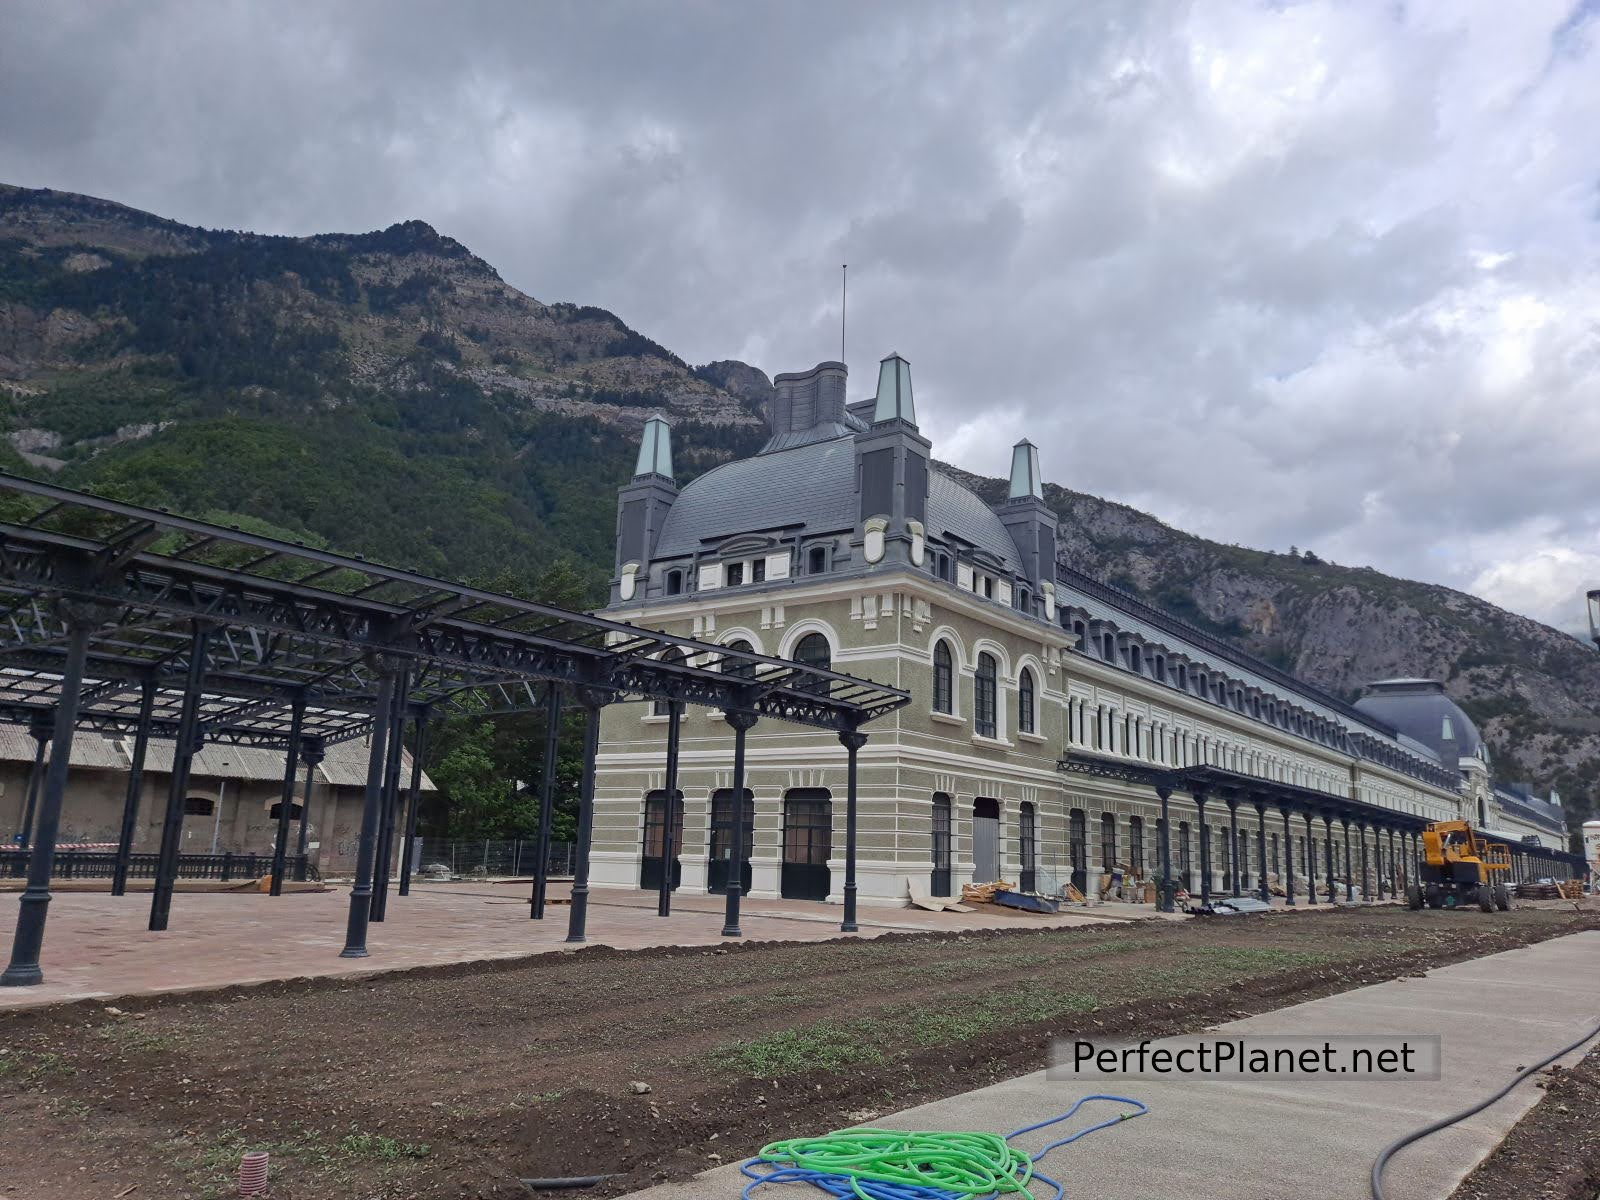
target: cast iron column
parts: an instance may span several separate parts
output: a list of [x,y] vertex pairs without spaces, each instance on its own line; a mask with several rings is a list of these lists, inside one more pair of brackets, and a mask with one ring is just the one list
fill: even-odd
[[44,982],[40,962],[47,910],[50,902],[49,883],[52,871],[64,792],[90,634],[95,624],[87,612],[65,612],[68,623],[67,655],[54,716],[53,747],[43,787],[43,801],[38,813],[37,834],[33,837],[26,884],[20,899],[12,953],[7,967],[0,977],[0,986],[31,986]]
[[550,682],[546,692],[546,726],[534,881],[530,901],[530,919],[544,919],[548,877],[548,863],[551,840],[563,694],[560,683]]
[[1231,896],[1237,897],[1241,896],[1239,853],[1239,844],[1237,810],[1238,799],[1231,793],[1227,799],[1230,817],[1230,830],[1228,863],[1230,876],[1229,882]]
[[350,894],[346,944],[339,956],[348,958],[368,957],[366,941],[370,918],[373,883],[372,875],[383,786],[389,724],[387,717],[394,700],[396,667],[386,662],[380,662],[378,688],[373,707],[367,775],[365,783],[361,825],[358,841],[355,879]]
[[1307,875],[1307,895],[1309,904],[1317,905],[1317,886],[1315,870],[1316,860],[1313,831],[1314,815],[1308,811],[1304,815],[1306,831],[1305,848],[1305,856]]
[[404,833],[398,892],[402,896],[409,896],[413,861],[415,857],[416,832],[420,803],[420,789],[424,758],[426,754],[428,737],[428,725],[431,713],[425,705],[419,712],[415,720],[415,744],[413,752],[412,770],[405,816]]
[[402,668],[397,676],[388,741],[378,837],[374,863],[374,885],[371,920],[381,922],[385,919],[389,885],[393,866],[394,834],[402,760],[403,740],[410,676],[409,668]]
[[1201,898],[1202,905],[1209,904],[1211,882],[1209,856],[1209,833],[1204,814],[1204,805],[1207,797],[1203,791],[1195,791],[1192,796],[1197,808],[1200,842]]
[[297,854],[303,861],[308,853],[308,832],[311,800],[313,791],[315,769],[324,759],[324,745],[320,737],[303,737],[300,757],[306,768],[302,805],[302,812],[297,833]]
[[196,622],[193,630],[178,732],[174,743],[172,767],[148,928],[154,932],[167,929],[172,896],[177,876],[186,795],[193,756],[200,742],[199,713],[210,630],[204,623]]
[[270,892],[272,896],[281,896],[287,850],[289,825],[291,819],[305,708],[305,699],[303,693],[295,695],[292,705],[291,726],[285,757],[285,765],[280,796],[279,818],[275,837]]
[[745,735],[758,719],[754,713],[738,711],[726,713],[725,719],[735,731],[735,741],[732,789],[734,811],[732,852],[725,894],[725,922],[720,935],[727,937],[742,937],[739,924],[743,866],[745,857],[744,799],[745,783]]
[[1157,912],[1174,912],[1175,887],[1171,872],[1169,801],[1172,790],[1166,786],[1158,786],[1156,790],[1160,801],[1161,813],[1159,835],[1159,857],[1160,883],[1157,899]]
[[1367,831],[1365,823],[1358,823],[1358,832],[1360,840],[1360,857],[1363,885],[1363,902],[1371,902],[1373,897],[1369,882],[1370,877],[1367,838]]
[[1324,853],[1325,860],[1327,891],[1327,901],[1330,905],[1336,902],[1335,867],[1332,832],[1332,814],[1324,812],[1323,816],[1325,827]]
[[1290,807],[1286,804],[1280,806],[1284,829],[1284,856],[1286,907],[1296,907],[1293,865],[1294,854],[1292,842],[1292,828],[1290,818]]
[[584,740],[576,853],[570,908],[567,943],[580,943],[586,941],[586,922],[594,807],[594,799],[601,710],[606,700],[601,693],[591,689],[580,689],[576,696],[585,713]]
[[858,931],[857,916],[857,882],[856,877],[857,857],[858,775],[857,753],[867,740],[867,735],[856,730],[839,733],[840,742],[847,748],[846,866],[846,873],[843,897],[844,911],[841,932],[852,933]]
[[36,711],[31,715],[29,733],[35,739],[36,747],[28,782],[25,804],[18,833],[15,842],[20,849],[26,849],[30,846],[39,790],[45,773],[44,759],[47,745],[53,735],[54,717],[52,712]]
[[1265,803],[1258,799],[1254,804],[1258,819],[1258,885],[1257,893],[1262,902],[1270,904],[1270,893],[1268,882],[1265,818]]
[[682,701],[672,700],[667,703],[667,739],[664,787],[665,795],[661,855],[662,866],[658,894],[658,917],[670,917],[671,895],[673,889],[672,868],[675,850],[674,829],[677,810],[678,778],[680,743],[680,722],[683,706]]
[[133,841],[136,830],[139,805],[142,795],[143,779],[156,687],[154,679],[146,679],[141,686],[141,700],[120,829],[117,853],[111,889],[111,894],[118,897],[125,894]]
[[[1348,817],[1341,817],[1344,834],[1344,866],[1346,881],[1346,902],[1353,902],[1354,895],[1350,837],[1350,822]],[[1363,881],[1363,893],[1365,897],[1365,881]]]

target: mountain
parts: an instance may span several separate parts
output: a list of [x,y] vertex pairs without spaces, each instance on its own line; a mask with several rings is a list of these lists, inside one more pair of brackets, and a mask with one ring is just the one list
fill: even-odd
[[[488,263],[418,220],[366,234],[293,238],[197,229],[89,196],[0,186],[0,466],[137,501],[281,533],[450,576],[526,587],[560,561],[578,568],[569,597],[595,594],[611,562],[615,485],[630,473],[637,427],[651,410],[671,415],[680,481],[760,445],[771,382],[759,369],[730,359],[693,367],[603,309],[537,301],[506,284]],[[1122,504],[1051,485],[1046,497],[1061,515],[1061,558],[1325,688],[1353,699],[1366,681],[1405,674],[1440,678],[1485,731],[1499,779],[1560,788],[1574,824],[1600,787],[1600,662],[1578,640],[1460,592],[1298,555],[1251,550],[1196,538]],[[944,468],[993,501],[1004,496],[1004,482]]]
[[7,435],[0,462],[55,473],[64,483],[216,517],[249,516],[297,537],[329,540],[373,556],[455,575],[534,574],[565,554],[584,564],[609,564],[614,513],[595,496],[629,471],[637,427],[650,410],[668,413],[678,429],[678,468],[689,476],[761,442],[761,373],[725,362],[699,372],[604,309],[536,301],[506,284],[488,264],[418,220],[368,234],[289,238],[192,228],[100,199],[0,185],[0,417]]

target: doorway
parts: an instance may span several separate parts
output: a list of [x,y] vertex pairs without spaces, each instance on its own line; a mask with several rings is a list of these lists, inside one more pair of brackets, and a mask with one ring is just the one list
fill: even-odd
[[832,876],[827,863],[831,853],[831,794],[825,789],[791,789],[784,796],[783,854],[779,894],[786,899],[826,901],[830,890]]
[[943,793],[935,793],[932,802],[932,871],[930,891],[932,896],[945,897],[951,896],[952,820],[952,809],[950,797]]
[[[666,793],[660,789],[648,793],[645,802],[640,887],[645,890],[659,890],[663,875],[663,857],[666,810]],[[681,864],[679,858],[683,843],[684,803],[681,791],[676,795],[672,833],[671,889],[676,890],[681,882]]]
[[979,883],[997,881],[1000,877],[1000,836],[999,803],[996,799],[979,797],[973,803],[973,848],[974,882]]
[[[732,789],[719,789],[713,792],[709,836],[709,861],[707,867],[708,891],[715,894],[726,893],[733,857],[736,812]],[[742,894],[748,894],[751,886],[751,856],[753,849],[754,802],[752,791],[744,789],[742,824],[744,834],[742,852],[739,856],[741,862],[740,887]]]

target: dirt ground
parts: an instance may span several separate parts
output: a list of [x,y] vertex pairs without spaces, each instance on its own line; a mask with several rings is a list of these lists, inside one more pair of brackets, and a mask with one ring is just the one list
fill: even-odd
[[0,1015],[0,1195],[59,1200],[228,1196],[241,1151],[269,1149],[277,1200],[528,1196],[516,1177],[622,1172],[622,1177],[589,1194],[614,1194],[747,1155],[769,1138],[840,1125],[1040,1067],[1050,1038],[1085,1031],[1161,1036],[1600,925],[1600,914],[1523,907],[1506,914],[1411,912],[1393,907],[1046,931],[1027,930],[625,951],[600,948],[509,961],[419,970],[366,980],[304,980],[186,998],[125,1002],[117,1012],[92,1002]]
[[1593,1200],[1600,1192],[1600,1071],[1600,1047],[1595,1048],[1571,1070],[1548,1068],[1541,1079],[1520,1086],[1544,1088],[1543,1096],[1500,1145],[1462,1182],[1450,1200]]

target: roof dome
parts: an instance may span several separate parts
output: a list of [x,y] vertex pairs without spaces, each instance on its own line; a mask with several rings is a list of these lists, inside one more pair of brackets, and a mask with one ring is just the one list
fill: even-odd
[[[783,449],[774,449],[716,467],[685,486],[669,510],[653,555],[656,560],[697,554],[737,535],[780,531],[805,537],[844,533],[855,529],[857,514],[855,438],[846,434]],[[1015,544],[996,514],[977,495],[936,469],[930,472],[926,525],[929,537],[941,540],[952,537],[995,556],[1007,571],[1019,571]]]
[[1444,685],[1438,681],[1413,678],[1400,678],[1374,682],[1368,685],[1368,694],[1355,703],[1357,709],[1394,728],[1405,738],[1415,741],[1430,750],[1447,766],[1454,767],[1460,758],[1478,756],[1482,746],[1480,734],[1470,717],[1444,693]]

